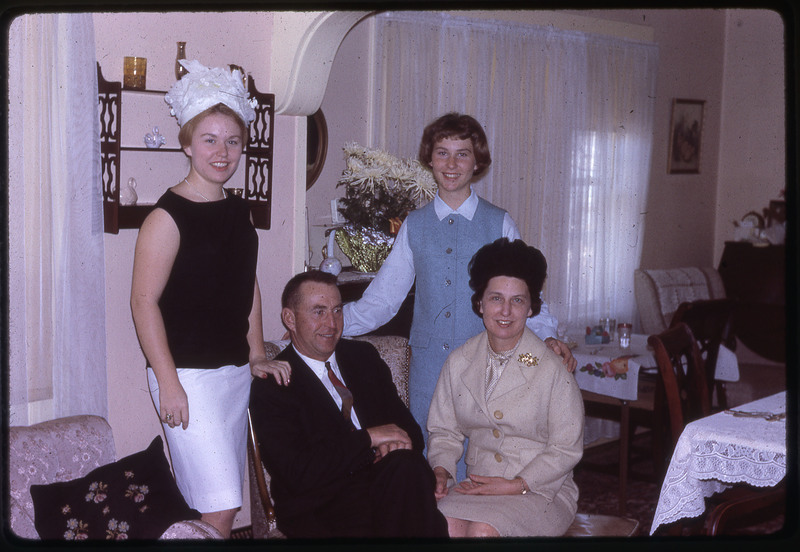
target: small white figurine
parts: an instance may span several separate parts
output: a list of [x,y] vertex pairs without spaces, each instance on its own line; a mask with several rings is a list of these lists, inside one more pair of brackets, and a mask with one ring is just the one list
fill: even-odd
[[132,177],[128,180],[127,184],[120,189],[120,203],[123,205],[135,205],[138,199],[138,196],[136,190],[136,180]]
[[159,133],[159,129],[156,125],[152,130],[152,134],[148,132],[144,137],[144,142],[147,148],[158,148],[165,144],[166,140],[164,136]]

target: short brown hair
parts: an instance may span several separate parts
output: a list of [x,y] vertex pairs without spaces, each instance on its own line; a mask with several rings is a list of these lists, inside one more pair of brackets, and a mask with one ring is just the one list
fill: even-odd
[[337,286],[337,278],[332,274],[318,270],[311,270],[299,273],[292,277],[287,283],[283,291],[281,299],[281,308],[289,308],[294,310],[299,302],[299,289],[302,284],[306,282],[313,282]]
[[491,156],[489,150],[487,138],[483,129],[476,119],[468,115],[451,112],[440,117],[425,127],[419,149],[419,162],[428,167],[432,161],[433,151],[435,144],[444,139],[471,140],[476,163],[475,175],[481,175],[491,164]]
[[209,115],[216,113],[230,117],[235,120],[239,127],[241,132],[243,142],[246,144],[248,140],[248,127],[236,113],[236,112],[226,105],[219,103],[203,111],[185,123],[180,129],[178,137],[180,146],[184,148],[191,145],[192,136],[197,125]]

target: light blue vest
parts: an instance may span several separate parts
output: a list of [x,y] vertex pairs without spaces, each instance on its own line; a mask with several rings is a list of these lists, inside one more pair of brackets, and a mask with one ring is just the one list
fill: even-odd
[[471,310],[472,291],[469,287],[468,263],[479,248],[501,237],[505,211],[480,198],[479,204],[471,222],[460,215],[450,214],[440,221],[436,215],[433,202],[411,213],[407,218],[409,245],[412,252],[416,276],[415,302],[409,342],[412,349],[412,356],[409,375],[410,406],[415,418],[425,431],[428,409],[441,368],[450,352],[484,329],[482,319]]

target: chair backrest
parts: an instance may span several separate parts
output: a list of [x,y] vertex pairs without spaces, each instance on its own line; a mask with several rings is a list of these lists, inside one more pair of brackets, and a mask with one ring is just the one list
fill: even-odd
[[643,333],[650,335],[660,333],[667,328],[680,303],[706,299],[717,299],[726,297],[724,285],[718,271],[711,267],[685,267],[665,269],[636,269],[634,275],[634,290]]
[[713,388],[714,374],[720,347],[723,343],[730,347],[732,339],[731,324],[733,309],[733,301],[729,299],[711,299],[682,303],[675,312],[670,325],[671,329],[682,322],[688,325],[699,344],[700,350],[705,359],[705,371],[710,394]]
[[671,446],[675,446],[685,425],[694,420],[711,414],[711,405],[704,365],[698,344],[689,326],[682,322],[660,334],[652,335],[648,338],[648,344],[654,349],[659,375],[659,383],[656,395],[656,410],[667,414]]

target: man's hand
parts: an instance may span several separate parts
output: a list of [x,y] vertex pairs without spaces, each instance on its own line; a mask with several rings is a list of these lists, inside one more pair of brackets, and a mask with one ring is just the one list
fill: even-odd
[[449,473],[442,466],[436,466],[433,471],[436,478],[435,493],[435,500],[439,500],[448,494],[448,481],[450,477]]
[[577,361],[573,356],[568,346],[564,343],[555,338],[549,337],[544,342],[557,354],[563,358],[563,362],[570,373],[574,372],[577,366]]
[[375,463],[392,451],[400,449],[412,449],[412,443],[410,438],[404,430],[395,424],[388,424],[384,425],[367,428],[367,431],[370,436],[372,448],[375,450]]

